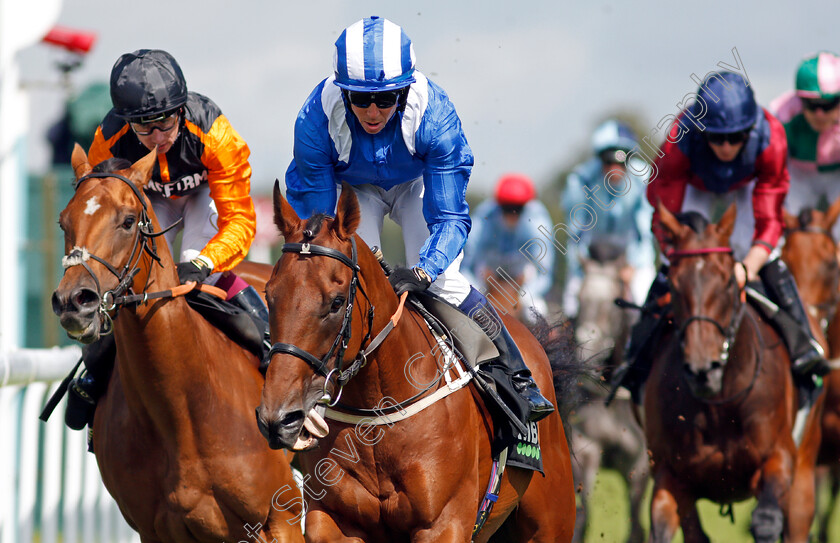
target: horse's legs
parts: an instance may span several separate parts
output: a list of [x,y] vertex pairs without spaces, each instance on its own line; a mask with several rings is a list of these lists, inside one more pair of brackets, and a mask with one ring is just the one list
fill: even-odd
[[579,498],[580,505],[576,510],[576,516],[573,542],[578,543],[583,542],[586,530],[588,508],[588,504],[600,464],[602,452],[602,448],[594,441],[579,432],[575,432],[572,442],[574,451],[572,459],[572,468]]
[[709,538],[703,532],[694,498],[688,494],[671,473],[661,468],[655,474],[655,480],[651,505],[651,524],[650,543],[670,543],[676,533],[678,527],[682,526],[685,543],[710,543]]
[[761,478],[758,493],[758,504],[753,512],[750,530],[756,543],[774,543],[781,537],[785,522],[782,506],[786,503],[790,495],[789,490],[793,481],[792,467],[793,459],[783,449],[777,449],[764,464],[761,471]]
[[631,469],[624,473],[626,482],[628,489],[628,497],[630,505],[630,532],[627,539],[627,543],[642,543],[644,540],[644,529],[641,523],[642,508],[644,496],[646,490],[649,477],[649,461],[645,447],[642,446]]
[[821,543],[827,543],[829,540],[828,535],[830,519],[837,502],[838,492],[840,492],[840,466],[835,465],[822,470],[818,473],[817,481],[820,488],[827,484],[829,487],[829,496],[822,513],[818,519],[818,541]]

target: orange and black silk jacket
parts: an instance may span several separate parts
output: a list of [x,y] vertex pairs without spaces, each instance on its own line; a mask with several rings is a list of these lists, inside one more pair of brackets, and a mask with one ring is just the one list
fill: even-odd
[[[250,193],[251,168],[249,162],[250,151],[246,143],[233,128],[216,104],[206,97],[194,92],[189,92],[176,141],[165,155],[159,154],[152,177],[145,190],[159,193],[166,197],[176,198],[188,195],[203,185],[209,185],[210,195],[215,203],[218,214],[218,232],[200,252],[214,263],[214,272],[227,271],[243,260],[255,236],[256,216]],[[106,116],[97,130],[89,152],[89,161],[94,165],[111,157],[123,158],[134,162],[147,155],[149,151],[139,140],[125,120],[117,116],[112,109]]]

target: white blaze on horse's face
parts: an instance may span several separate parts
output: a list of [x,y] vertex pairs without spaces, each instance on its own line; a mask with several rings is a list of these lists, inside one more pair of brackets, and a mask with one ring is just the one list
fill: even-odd
[[697,272],[701,272],[704,266],[704,260],[702,259],[697,259],[697,261],[695,265],[695,269]]
[[86,207],[84,211],[85,215],[91,215],[95,213],[101,206],[97,201],[97,196],[92,196],[86,203]]

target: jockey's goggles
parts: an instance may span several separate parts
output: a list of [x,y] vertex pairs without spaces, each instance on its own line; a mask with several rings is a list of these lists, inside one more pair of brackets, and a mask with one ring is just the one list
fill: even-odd
[[627,161],[628,152],[622,149],[617,149],[613,148],[611,149],[607,149],[599,153],[599,158],[603,164],[611,165],[616,164],[623,164]]
[[752,128],[740,131],[729,133],[714,133],[704,132],[704,137],[708,143],[715,145],[722,145],[727,142],[733,145],[741,144],[747,140],[752,129]]
[[525,205],[513,204],[503,204],[500,206],[504,215],[520,215]]
[[826,112],[833,110],[840,104],[840,97],[828,100],[820,99],[815,99],[801,98],[802,104],[805,110],[814,111],[820,109]]
[[165,117],[158,117],[158,119],[141,122],[130,122],[130,126],[135,133],[140,136],[150,136],[156,129],[164,133],[171,131],[178,123],[179,114],[175,112]]
[[385,109],[393,107],[397,104],[400,94],[400,90],[392,90],[394,91],[374,92],[367,92],[347,91],[348,99],[352,105],[364,109],[370,107],[371,104],[375,104],[379,109]]

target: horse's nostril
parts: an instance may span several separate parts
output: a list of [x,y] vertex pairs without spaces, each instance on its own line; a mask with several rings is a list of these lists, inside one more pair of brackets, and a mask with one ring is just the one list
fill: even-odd
[[100,299],[98,294],[93,290],[85,288],[81,288],[74,293],[71,298],[74,306],[78,309],[88,309],[92,306],[98,306]]
[[61,300],[57,292],[54,292],[51,298],[51,303],[52,309],[55,314],[60,316],[64,309],[65,305]]
[[285,427],[295,426],[304,419],[304,412],[301,410],[297,410],[288,413],[279,420],[278,424]]
[[718,370],[722,368],[722,363],[719,361],[712,361],[710,365],[712,371],[713,370]]

